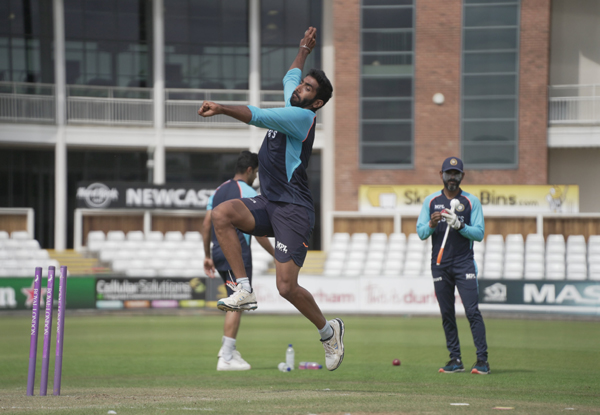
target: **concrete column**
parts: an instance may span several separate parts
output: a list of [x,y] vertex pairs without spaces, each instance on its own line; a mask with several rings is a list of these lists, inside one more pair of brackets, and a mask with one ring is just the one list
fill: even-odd
[[334,36],[333,2],[324,0],[323,4],[322,33],[320,37],[322,40],[322,52],[323,70],[331,81],[334,88],[334,92],[332,97],[322,109],[323,113],[323,118],[324,140],[322,154],[322,178],[321,197],[322,221],[321,242],[322,250],[328,250],[333,232],[333,212],[335,208],[335,100],[336,89],[335,88],[335,59]]
[[149,148],[153,153],[154,157],[153,178],[154,184],[165,184],[165,151],[164,136],[165,114],[165,92],[164,37],[164,9],[163,0],[153,0],[153,66],[154,80],[153,84],[154,118],[155,142]]
[[[249,5],[249,98],[249,104],[260,108],[261,76],[261,42],[260,11],[260,0],[250,0]],[[249,150],[253,152],[258,152],[261,144],[264,131],[256,127],[250,126]]]
[[55,101],[57,130],[55,150],[55,232],[54,249],[62,253],[66,248],[67,222],[67,151],[65,137],[66,113],[65,35],[64,28],[64,5],[63,0],[53,0],[54,42]]

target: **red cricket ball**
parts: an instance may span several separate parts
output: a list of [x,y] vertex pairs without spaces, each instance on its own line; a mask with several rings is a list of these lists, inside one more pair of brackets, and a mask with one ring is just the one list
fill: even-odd
[[394,359],[393,361],[393,365],[396,366],[400,366],[401,364],[400,360],[398,359]]

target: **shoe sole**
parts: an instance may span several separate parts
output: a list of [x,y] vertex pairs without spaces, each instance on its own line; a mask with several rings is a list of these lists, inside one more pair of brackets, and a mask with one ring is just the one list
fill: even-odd
[[472,369],[471,374],[475,374],[486,375],[490,373],[490,371],[487,372],[479,371],[476,369]]
[[335,319],[339,324],[340,326],[340,340],[339,342],[341,346],[342,350],[342,354],[340,359],[336,367],[328,370],[333,371],[337,369],[341,364],[343,360],[345,354],[345,350],[343,340],[345,329],[344,324],[342,320],[338,318]]
[[465,368],[461,369],[457,369],[452,371],[447,371],[442,368],[440,368],[438,372],[439,373],[457,373],[466,371],[463,369]]
[[257,303],[248,303],[241,306],[235,307],[230,306],[224,303],[218,302],[217,304],[217,308],[223,311],[230,311],[237,312],[248,311],[252,311],[257,309]]

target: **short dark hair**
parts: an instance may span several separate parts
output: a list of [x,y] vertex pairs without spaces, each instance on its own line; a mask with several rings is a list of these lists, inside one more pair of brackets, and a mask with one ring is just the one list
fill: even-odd
[[313,77],[318,83],[317,93],[316,94],[315,99],[323,100],[323,107],[328,101],[332,97],[333,88],[331,83],[323,71],[318,69],[311,69],[307,75]]
[[247,171],[248,167],[252,167],[253,170],[257,168],[259,164],[258,155],[249,151],[242,151],[239,156],[236,163],[236,174],[240,173],[241,175]]

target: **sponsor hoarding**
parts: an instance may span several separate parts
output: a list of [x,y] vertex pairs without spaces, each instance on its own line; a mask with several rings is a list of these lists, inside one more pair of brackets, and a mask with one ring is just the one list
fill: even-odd
[[[221,279],[193,278],[158,278],[154,279],[109,277],[104,278],[86,277],[69,277],[68,282],[67,309],[181,308],[215,307],[217,299],[227,296]],[[325,313],[388,314],[438,314],[439,310],[431,278],[417,277],[395,277],[327,278],[317,275],[301,275],[301,285],[312,293],[317,303]],[[600,315],[600,281],[554,281],[528,280],[512,281],[479,279],[479,294],[481,310],[534,312],[550,312],[568,314]],[[0,310],[12,310],[31,309],[33,294],[33,278],[0,278]],[[252,279],[258,302],[257,313],[297,313],[296,309],[278,294],[275,276],[258,276]],[[465,314],[458,292],[456,298],[457,313]],[[40,307],[44,307],[46,294],[45,281],[43,281]]]
[[177,308],[182,307],[189,308],[194,307],[201,308],[205,306],[206,296],[206,278],[144,278],[122,277],[109,277],[105,278],[96,278],[95,293],[96,306],[103,309],[110,308]]
[[[16,310],[31,309],[33,297],[33,282],[34,278],[12,278],[0,278],[0,310]],[[95,308],[94,291],[95,278],[85,277],[69,277],[67,282],[68,286],[66,301],[66,307],[69,309]],[[40,308],[45,308],[46,294],[47,278],[43,278],[40,303]],[[54,300],[54,304],[56,308],[58,304],[58,291],[59,278],[55,278]]]
[[[575,185],[465,185],[460,187],[465,191],[478,197],[481,202],[484,213],[505,213],[509,212],[530,213],[579,213],[579,187]],[[443,186],[439,185],[400,185],[396,186],[382,185],[361,185],[359,191],[359,209],[363,212],[372,212],[399,211],[406,214],[418,214],[426,197],[431,194],[440,191]]]
[[188,184],[178,184],[156,185],[145,183],[103,182],[80,182],[77,186],[76,199],[78,208],[103,209],[172,209],[205,210],[211,195],[215,192],[216,186],[203,186],[196,183]]

